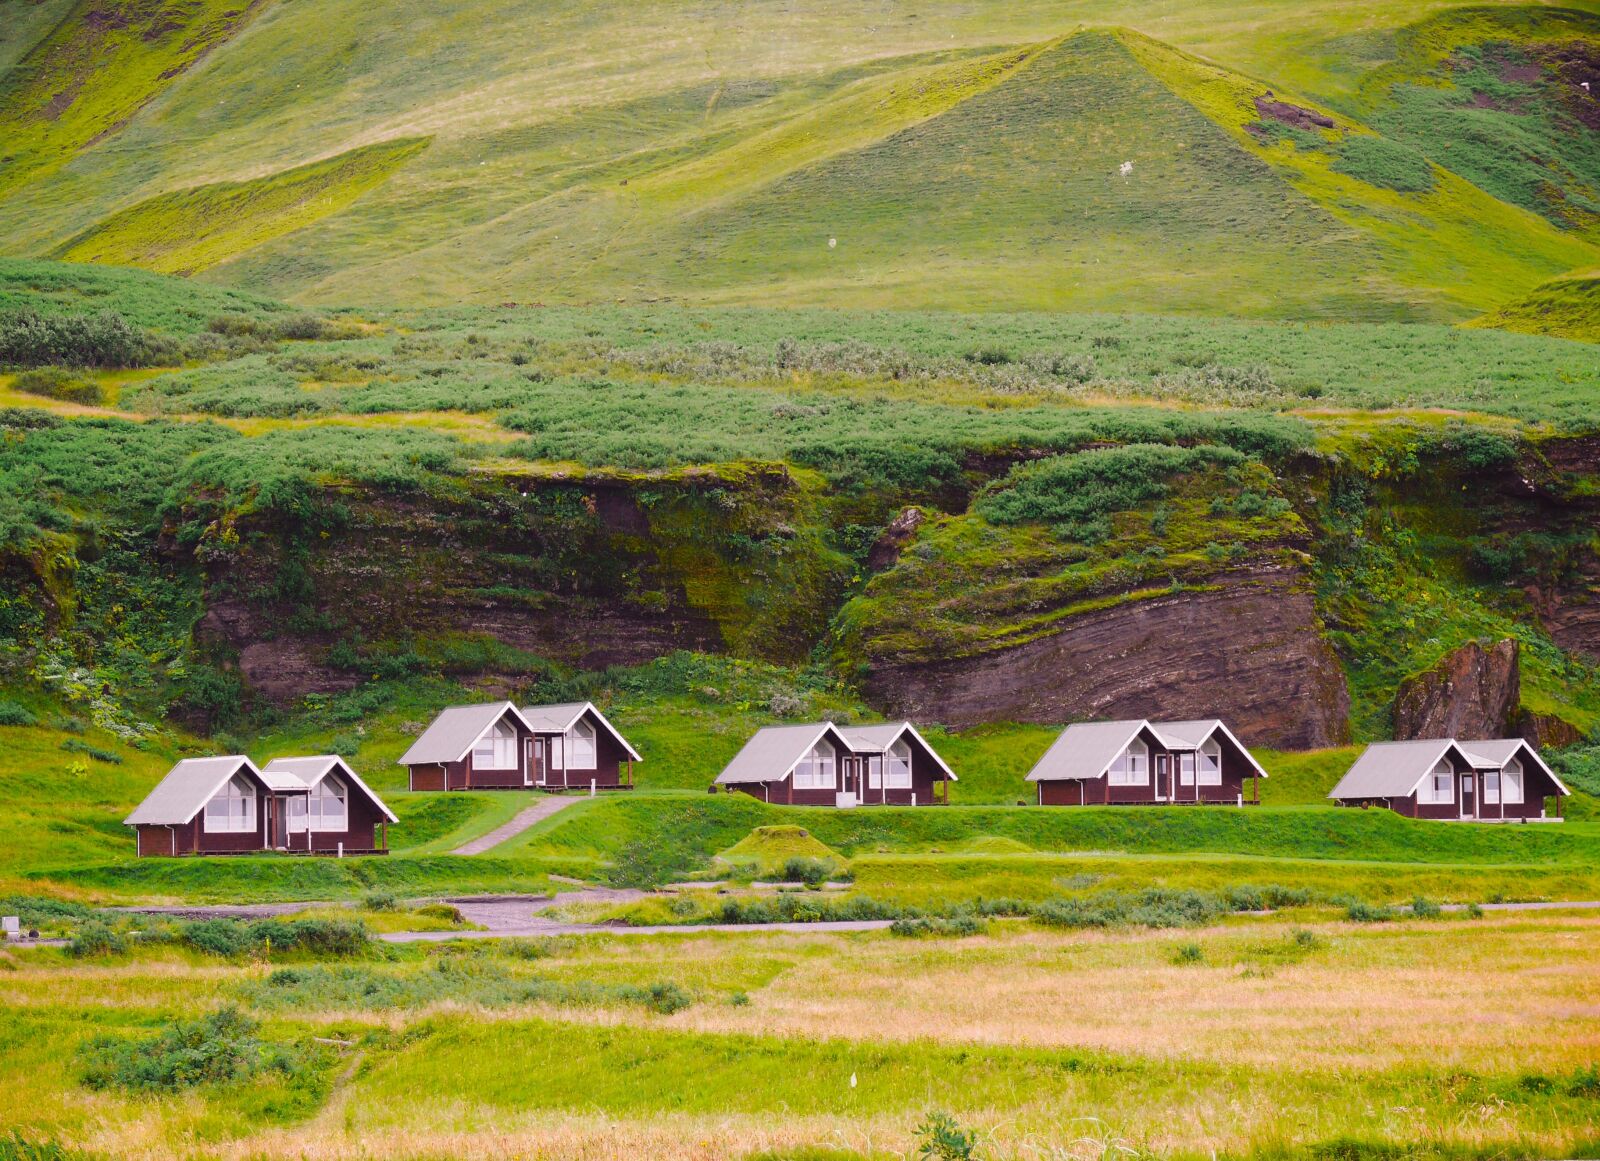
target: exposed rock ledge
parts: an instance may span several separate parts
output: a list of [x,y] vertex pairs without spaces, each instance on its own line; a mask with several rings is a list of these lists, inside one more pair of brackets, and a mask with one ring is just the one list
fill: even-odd
[[1395,739],[1400,740],[1431,738],[1481,739],[1503,737],[1512,732],[1520,706],[1519,644],[1513,639],[1503,639],[1487,650],[1477,642],[1470,642],[1452,651],[1428,670],[1404,680],[1397,689],[1394,705]]
[[892,713],[959,726],[1002,720],[1053,723],[1090,718],[1145,717],[1175,719],[1220,716],[1248,743],[1287,748],[1312,748],[1338,744],[1347,738],[1349,698],[1341,666],[1320,633],[1311,595],[1297,574],[1268,571],[1234,577],[1219,590],[1182,593],[1130,602],[1075,616],[1054,634],[1013,647],[959,659],[923,664],[877,663],[865,682],[870,699]]

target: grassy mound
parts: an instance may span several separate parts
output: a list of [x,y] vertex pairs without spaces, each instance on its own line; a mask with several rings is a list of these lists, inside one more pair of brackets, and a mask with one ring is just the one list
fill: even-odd
[[1476,327],[1490,327],[1531,334],[1546,335],[1590,342],[1600,342],[1600,268],[1567,275],[1541,284],[1527,295],[1467,324]]
[[1034,848],[1022,841],[1008,836],[992,835],[980,835],[957,845],[952,849],[954,853],[1000,855],[1034,853]]
[[842,861],[838,853],[811,835],[808,830],[796,825],[768,825],[757,827],[732,846],[719,853],[718,859],[737,865],[752,866],[761,871],[780,869],[791,859],[804,858],[833,863]]
[[427,138],[399,138],[249,181],[216,183],[162,194],[117,213],[60,247],[55,256],[71,261],[137,266],[164,273],[192,274],[340,211],[389,177],[398,167],[428,145]]

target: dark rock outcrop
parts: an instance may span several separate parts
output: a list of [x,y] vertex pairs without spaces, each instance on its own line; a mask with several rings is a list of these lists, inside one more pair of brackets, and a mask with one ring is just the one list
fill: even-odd
[[1536,713],[1524,710],[1520,715],[1517,723],[1516,734],[1524,738],[1537,748],[1552,748],[1573,745],[1583,740],[1582,732],[1570,723],[1554,715]]
[[1310,593],[1298,574],[1265,570],[1233,577],[1215,588],[1127,601],[1072,617],[1059,631],[1016,646],[948,661],[903,665],[878,661],[865,681],[869,696],[887,712],[960,726],[1003,720],[1052,723],[1088,718],[1148,717],[1176,719],[1222,716],[1247,743],[1290,748],[1326,747],[1346,740],[1349,697],[1340,663],[1321,635]]
[[1504,737],[1512,732],[1520,711],[1520,675],[1518,642],[1505,638],[1487,650],[1478,642],[1469,642],[1448,654],[1430,669],[1403,681],[1397,689],[1394,705],[1394,735],[1397,740],[1453,737],[1467,739]]
[[870,548],[867,560],[869,570],[876,572],[889,567],[898,559],[903,548],[914,539],[917,529],[924,523],[925,515],[920,508],[908,507],[903,510],[884,530]]
[[1253,99],[1255,107],[1261,117],[1273,120],[1298,128],[1308,129],[1317,128],[1330,129],[1335,127],[1335,121],[1327,115],[1274,98],[1273,91],[1269,90],[1264,94]]
[[307,535],[302,526],[241,528],[238,549],[210,559],[197,645],[237,671],[254,692],[278,704],[351,688],[369,676],[360,650],[403,651],[413,642],[466,642],[475,659],[450,672],[494,677],[494,656],[471,642],[488,643],[585,669],[643,663],[681,649],[795,660],[822,634],[846,565],[794,531],[793,505],[801,501],[787,472],[752,469],[745,478],[482,480],[452,495],[430,496],[347,489],[337,496],[344,524],[328,536]]

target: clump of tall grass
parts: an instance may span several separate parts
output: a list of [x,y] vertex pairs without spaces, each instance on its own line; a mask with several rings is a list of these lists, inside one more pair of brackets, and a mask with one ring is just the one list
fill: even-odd
[[81,1083],[93,1090],[119,1089],[147,1093],[176,1092],[200,1086],[220,1086],[238,1083],[265,1073],[278,1073],[288,1077],[316,1068],[324,1054],[316,1049],[294,1048],[261,1040],[257,1022],[234,1008],[224,1008],[198,1019],[175,1023],[154,1038],[143,1036],[102,1036],[88,1042],[80,1051]]
[[228,958],[279,952],[299,952],[321,956],[346,957],[363,954],[369,947],[368,930],[360,920],[306,918],[294,920],[265,919],[252,921],[219,918],[184,923],[177,928],[175,936],[177,941],[197,951]]
[[670,980],[642,985],[588,981],[565,981],[507,973],[505,964],[487,956],[468,953],[445,955],[425,970],[398,970],[349,965],[332,966],[312,965],[279,968],[264,979],[238,985],[237,994],[254,1007],[295,1011],[350,1008],[370,1010],[415,1009],[438,1003],[477,1004],[488,1008],[537,1003],[569,1007],[637,1006],[668,1015],[694,1004],[693,995]]

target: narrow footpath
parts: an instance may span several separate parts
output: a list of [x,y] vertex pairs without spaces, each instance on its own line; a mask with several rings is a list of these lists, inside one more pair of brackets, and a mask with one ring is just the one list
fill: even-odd
[[580,799],[582,795],[559,795],[549,794],[520,812],[508,822],[484,835],[453,850],[451,854],[461,856],[469,856],[483,853],[520,834],[544,819],[552,816]]

